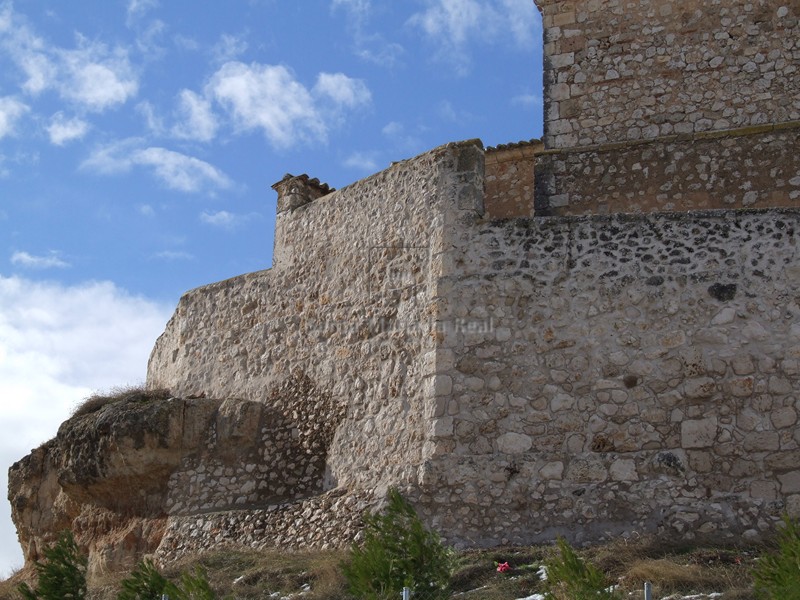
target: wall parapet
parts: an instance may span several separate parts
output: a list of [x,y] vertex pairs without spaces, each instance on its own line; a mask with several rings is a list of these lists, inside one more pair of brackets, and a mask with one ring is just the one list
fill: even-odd
[[584,147],[545,150],[536,156],[535,212],[538,216],[662,211],[765,207],[788,207],[800,205],[800,157],[796,150],[800,145],[800,121],[679,136],[667,136],[647,141],[621,142]]
[[718,139],[726,139],[744,137],[774,132],[780,132],[789,130],[800,129],[800,120],[735,128],[678,134],[664,135],[652,138],[636,140],[628,140],[583,146],[575,146],[563,148],[547,148],[543,146],[535,151],[535,155],[544,156],[577,153],[597,152],[597,153],[618,151],[640,146],[659,143],[684,142]]
[[532,217],[534,210],[534,167],[537,153],[543,149],[543,143],[537,139],[489,147],[485,150],[485,187],[484,200],[487,218],[492,219]]

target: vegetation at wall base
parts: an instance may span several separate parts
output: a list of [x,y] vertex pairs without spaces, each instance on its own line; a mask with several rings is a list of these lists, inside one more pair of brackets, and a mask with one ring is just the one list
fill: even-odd
[[[673,546],[656,537],[633,535],[610,542],[574,550],[580,558],[605,573],[619,585],[619,592],[627,598],[641,598],[644,581],[652,582],[654,599],[717,593],[719,600],[753,600],[755,596],[752,575],[754,567],[760,565],[765,546],[758,544],[743,546]],[[194,574],[198,566],[207,574],[206,578],[218,599],[255,600],[290,597],[296,600],[361,600],[350,593],[341,565],[351,557],[348,550],[281,551],[274,549],[255,550],[229,548],[185,556],[176,562],[165,565],[159,574],[179,587],[184,573]],[[552,543],[533,546],[473,549],[454,552],[455,568],[449,580],[450,598],[457,600],[513,600],[547,592],[547,582],[540,579],[539,568],[559,552]],[[122,582],[133,574],[102,571],[88,578],[87,600],[118,600]],[[22,600],[16,586],[21,580],[35,578],[35,571],[25,570],[16,573],[11,581],[0,582],[0,600]],[[498,573],[497,564],[507,562],[511,568],[509,573]],[[425,595],[419,593],[415,600],[427,600]]]
[[800,523],[786,516],[783,521],[783,527],[777,532],[777,542],[778,548],[776,552],[766,554],[759,559],[753,571],[753,577],[756,591],[759,597],[768,600],[800,600]]
[[447,590],[453,567],[453,553],[441,540],[437,533],[427,529],[410,504],[396,489],[390,489],[388,496],[388,504],[383,513],[366,515],[363,543],[352,547],[350,561],[342,566],[351,592],[355,597],[367,600],[381,600],[385,598],[397,598],[405,586],[426,600],[434,600],[450,596]]
[[38,577],[37,585],[35,589],[30,588],[25,582],[20,585],[17,589],[26,600],[83,600],[87,594],[86,572],[87,558],[79,550],[73,536],[70,531],[63,531],[54,545],[44,551],[44,562],[36,562],[35,567]]
[[147,600],[158,598],[165,594],[172,598],[176,598],[178,590],[175,585],[162,575],[150,560],[144,560],[137,565],[128,578],[124,579],[121,583],[122,590],[117,597],[117,600]]
[[553,556],[545,562],[547,591],[544,597],[548,600],[616,600],[622,597],[612,587],[612,582],[605,574],[592,564],[583,560],[567,542],[560,536],[557,540],[558,554]]

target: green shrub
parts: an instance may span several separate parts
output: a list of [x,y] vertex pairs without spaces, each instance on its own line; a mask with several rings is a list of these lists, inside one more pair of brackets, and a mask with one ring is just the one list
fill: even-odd
[[162,594],[166,594],[171,598],[177,598],[178,589],[161,574],[150,560],[146,560],[139,563],[127,578],[121,582],[122,591],[117,596],[117,600],[145,600],[160,599]]
[[767,599],[796,600],[800,599],[800,526],[797,521],[784,516],[784,526],[777,535],[778,551],[761,557],[753,571],[753,575],[756,591],[759,597]]
[[202,568],[198,566],[193,573],[184,572],[181,577],[181,584],[175,597],[170,596],[170,600],[215,600],[216,596],[211,588],[206,575]]
[[117,595],[117,600],[158,600],[165,594],[172,600],[215,600],[216,597],[207,579],[206,573],[198,566],[193,573],[184,572],[181,576],[180,585],[176,585],[165,578],[150,560],[146,560],[139,563],[129,577],[122,581],[122,591]]
[[38,577],[37,587],[33,591],[25,582],[19,586],[18,590],[26,600],[83,600],[86,596],[86,577],[87,557],[80,552],[70,531],[62,531],[56,544],[44,551],[45,562],[36,562],[35,567]]
[[342,566],[352,594],[356,597],[371,600],[398,598],[405,586],[426,599],[447,598],[447,587],[453,567],[453,555],[436,533],[426,529],[414,508],[393,488],[389,493],[389,503],[384,513],[364,516],[365,526],[363,544],[353,546],[349,563]]
[[546,585],[547,591],[545,595],[547,600],[616,600],[620,596],[610,588],[611,583],[603,572],[592,565],[584,562],[564,539],[559,537],[557,541],[558,555],[551,558],[545,562],[547,577]]

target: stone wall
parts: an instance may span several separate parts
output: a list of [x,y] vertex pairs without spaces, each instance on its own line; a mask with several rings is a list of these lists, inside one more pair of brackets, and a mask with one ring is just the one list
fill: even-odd
[[540,140],[532,140],[528,142],[521,142],[486,149],[485,160],[485,174],[484,207],[487,218],[497,219],[502,218],[533,217],[534,207],[534,177],[535,155],[544,148]]
[[[166,510],[170,518],[162,555],[171,556],[183,547],[184,534],[197,542],[216,537],[217,523],[228,510],[244,515],[230,531],[264,530],[257,522],[271,524],[259,543],[343,543],[354,533],[353,516],[364,508],[364,500],[352,505],[346,498],[380,498],[389,485],[415,486],[437,425],[434,416],[438,337],[431,324],[437,319],[439,282],[445,231],[466,218],[476,219],[483,211],[484,153],[478,141],[442,147],[340,190],[308,198],[303,193],[308,177],[288,177],[280,182],[275,267],[187,292],[153,351],[148,368],[148,385],[184,397],[226,398],[203,443],[172,473]],[[308,507],[322,506],[328,491],[347,496],[333,504],[344,507],[313,535],[293,524]],[[245,516],[269,511],[269,519]]]
[[604,214],[631,212],[678,211],[717,209],[800,206],[800,157],[796,151],[800,146],[800,121],[735,130],[718,131],[682,136],[668,136],[636,143],[626,142],[582,148],[543,151],[536,156],[537,181],[535,214],[540,216]]
[[561,533],[576,541],[594,541],[612,536],[656,531],[668,538],[759,536],[785,511],[800,516],[800,429],[798,425],[800,374],[800,273],[796,248],[800,212],[772,210],[760,212],[727,212],[497,221],[474,224],[448,240],[459,268],[445,272],[441,287],[448,310],[441,316],[485,325],[451,330],[442,339],[439,377],[449,382],[436,399],[442,426],[417,499],[428,518],[452,541],[472,546],[546,541]]
[[[800,271],[797,253],[800,210],[779,209],[493,220],[484,212],[485,160],[479,141],[444,146],[345,188],[294,204],[279,213],[281,259],[272,270],[246,275],[187,292],[153,351],[147,384],[185,398],[101,410],[12,468],[10,497],[29,561],[56,532],[41,515],[81,531],[97,569],[115,566],[146,550],[170,561],[186,552],[232,545],[292,547],[346,545],[359,530],[362,511],[379,502],[390,485],[398,487],[450,543],[475,546],[543,541],[561,533],[577,543],[653,531],[667,538],[761,536],[783,512],[800,516],[800,326]],[[124,485],[144,491],[119,509],[113,492]],[[136,530],[143,532],[139,545],[129,543]],[[143,435],[152,429],[169,439]]]
[[795,0],[553,0],[535,0],[542,10],[545,42],[545,145],[549,148],[564,148],[742,127],[800,119],[800,78],[797,71],[800,58],[800,4]]

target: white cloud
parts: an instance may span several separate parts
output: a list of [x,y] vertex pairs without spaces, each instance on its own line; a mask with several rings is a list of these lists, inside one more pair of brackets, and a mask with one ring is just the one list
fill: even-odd
[[248,49],[248,44],[243,36],[236,36],[228,34],[222,34],[219,41],[212,47],[212,55],[215,62],[220,64],[234,60],[244,53]]
[[355,152],[344,160],[344,166],[364,171],[373,172],[378,169],[378,165],[373,154],[371,153]]
[[231,182],[226,175],[208,163],[196,158],[162,148],[150,147],[135,153],[133,158],[136,164],[153,167],[157,177],[161,179],[170,189],[186,192],[198,192],[210,185],[215,188],[225,189],[231,186]]
[[182,90],[179,96],[179,106],[178,110],[180,122],[172,130],[172,134],[178,138],[189,139],[206,142],[211,140],[215,137],[218,126],[217,119],[213,112],[210,101],[190,90]]
[[163,21],[156,19],[147,24],[145,28],[139,28],[136,38],[136,45],[138,50],[150,61],[159,59],[163,57],[165,53],[165,49],[158,43],[168,28]]
[[214,73],[204,88],[204,97],[186,91],[182,98],[185,112],[193,112],[196,119],[207,126],[206,135],[211,135],[212,126],[216,121],[209,104],[203,103],[213,101],[222,107],[236,131],[242,133],[260,130],[268,141],[277,148],[287,148],[302,143],[327,141],[328,130],[340,124],[346,113],[371,103],[371,93],[364,82],[341,73],[320,73],[311,91],[297,80],[291,70],[282,65],[246,64],[239,62],[227,62]]
[[400,44],[388,41],[380,34],[373,32],[367,33],[369,17],[372,11],[372,5],[371,0],[333,0],[331,6],[332,10],[342,9],[347,12],[347,26],[354,38],[354,54],[363,60],[386,67],[393,67],[405,50]]
[[176,34],[178,35],[173,36],[173,43],[179,48],[189,51],[199,51],[201,47],[199,42],[196,40],[187,36],[180,34]]
[[155,211],[151,205],[147,204],[144,204],[137,207],[138,212],[143,216],[148,217],[152,217],[155,215]]
[[501,0],[500,14],[503,15],[503,22],[511,32],[515,41],[520,47],[527,48],[531,48],[540,37],[541,33],[541,21],[534,3],[527,0]]
[[324,140],[327,136],[327,128],[307,88],[297,81],[289,70],[283,66],[253,64],[249,65],[238,62],[230,62],[223,65],[212,77],[207,87],[207,92],[230,111],[236,127],[241,131],[260,129],[272,144],[279,147],[289,147],[299,141]]
[[159,252],[153,255],[152,258],[169,261],[186,260],[193,260],[195,257],[191,254],[187,252],[183,251],[168,251]]
[[526,48],[531,46],[537,26],[535,4],[530,0],[427,0],[428,8],[415,14],[409,19],[409,24],[418,28],[440,47],[436,57],[452,66],[458,74],[465,75],[469,69],[470,59],[467,47],[470,42],[477,40],[489,43],[503,42],[512,38],[517,45]]
[[165,129],[162,118],[158,115],[154,106],[148,101],[143,101],[136,104],[135,109],[144,118],[145,124],[149,132],[158,136],[163,135]]
[[130,0],[128,3],[126,16],[127,20],[127,25],[130,27],[133,21],[136,21],[149,11],[158,7],[158,0]]
[[57,251],[50,251],[46,256],[36,256],[24,251],[18,251],[13,253],[10,260],[13,265],[34,269],[66,268],[71,265],[62,259]]
[[511,98],[511,102],[513,105],[517,105],[526,107],[531,106],[542,106],[543,102],[542,97],[536,94],[521,94]]
[[84,169],[107,175],[112,175],[128,172],[134,167],[148,167],[168,188],[183,192],[194,193],[205,191],[231,188],[232,181],[222,172],[210,164],[202,160],[160,147],[141,148],[141,140],[133,138],[98,149],[80,166]]
[[371,100],[371,93],[363,81],[351,78],[342,73],[320,73],[318,77],[317,82],[313,89],[314,95],[330,98],[338,107],[353,108],[370,104]]
[[393,121],[382,127],[382,134],[389,139],[394,146],[404,151],[415,152],[422,149],[423,143],[420,134],[424,133],[425,127],[416,127],[413,131],[409,131],[407,127],[401,123]]
[[[91,282],[75,286],[35,282],[20,277],[0,277],[0,397],[4,398],[3,424],[5,431],[14,433],[1,437],[0,446],[0,488],[7,489],[7,468],[55,434],[60,423],[67,418],[78,402],[95,391],[143,381],[149,352],[173,309],[140,297],[135,297],[108,282]],[[22,559],[7,503],[0,503],[0,565],[22,564]]]
[[74,50],[49,45],[35,33],[23,18],[14,13],[10,3],[5,3],[0,9],[0,46],[16,64],[26,78],[22,85],[23,90],[33,96],[52,89],[62,98],[72,102],[86,110],[100,112],[125,102],[138,93],[138,78],[131,65],[126,51],[120,48],[110,49],[103,44],[89,41],[78,34]]
[[54,114],[49,125],[46,128],[52,144],[61,146],[70,141],[81,139],[89,131],[89,124],[82,119],[75,117],[68,119],[60,112]]
[[204,210],[200,215],[200,220],[204,223],[214,226],[229,229],[233,228],[239,219],[239,217],[227,211],[223,210],[211,213]]
[[115,105],[124,103],[138,92],[138,81],[129,62],[126,52],[119,49],[110,52],[103,44],[85,42],[84,38],[79,38],[79,48],[75,50],[59,50],[57,54],[61,60],[61,68],[62,78],[59,84],[59,92],[64,98],[75,102],[93,111],[102,111]]
[[29,110],[25,104],[12,97],[2,97],[0,100],[0,139],[14,133],[15,127],[20,118]]

